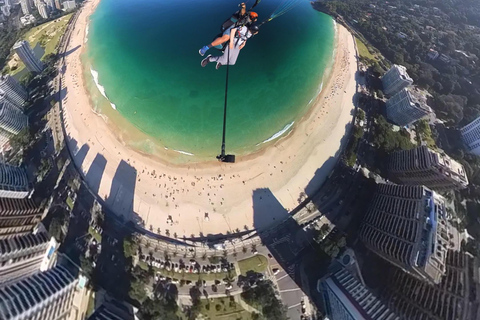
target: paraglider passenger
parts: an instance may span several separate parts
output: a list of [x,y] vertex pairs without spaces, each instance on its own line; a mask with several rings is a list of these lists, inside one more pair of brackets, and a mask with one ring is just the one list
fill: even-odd
[[213,57],[209,55],[201,61],[201,66],[204,67],[210,62],[217,62],[216,69],[219,69],[220,66],[229,64],[230,65],[234,65],[238,57],[240,50],[243,49],[246,43],[247,39],[254,35],[258,33],[259,28],[255,25],[251,25],[248,27],[244,26],[236,28],[230,29],[229,44],[229,48],[227,48],[222,56],[217,56]]
[[221,45],[226,42],[230,39],[230,32],[233,28],[237,28],[243,26],[249,27],[258,20],[258,14],[255,12],[246,12],[246,7],[244,3],[241,4],[241,9],[238,11],[229,19],[222,25],[222,35],[218,37],[211,43],[202,47],[199,51],[199,53],[202,57],[211,47],[215,47]]

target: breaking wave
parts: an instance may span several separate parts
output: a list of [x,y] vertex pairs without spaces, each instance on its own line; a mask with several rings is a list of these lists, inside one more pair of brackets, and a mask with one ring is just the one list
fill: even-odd
[[111,102],[108,98],[105,91],[104,87],[99,83],[98,78],[98,72],[91,68],[90,69],[90,70],[97,88],[100,92],[110,103],[113,109],[116,110],[116,105]]
[[283,129],[273,135],[269,138],[260,143],[257,144],[257,146],[261,144],[263,144],[271,141],[276,139],[280,137],[292,127],[295,122],[296,121],[292,121],[291,123],[286,125]]
[[194,156],[194,154],[184,151],[178,150],[172,150],[174,151],[178,153],[179,153],[190,156]]

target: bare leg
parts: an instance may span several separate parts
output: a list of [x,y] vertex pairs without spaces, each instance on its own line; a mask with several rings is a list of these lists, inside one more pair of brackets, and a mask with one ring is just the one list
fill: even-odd
[[223,35],[220,37],[214,40],[210,45],[212,47],[222,44],[225,42],[229,41],[230,37],[228,34],[227,35]]

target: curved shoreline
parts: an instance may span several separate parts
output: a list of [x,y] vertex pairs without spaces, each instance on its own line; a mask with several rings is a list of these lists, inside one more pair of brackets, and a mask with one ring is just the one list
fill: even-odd
[[[182,236],[215,234],[255,228],[262,229],[288,216],[288,211],[296,207],[301,194],[318,188],[331,171],[338,157],[347,128],[352,119],[351,112],[354,107],[356,60],[353,39],[346,29],[337,24],[335,62],[321,92],[301,119],[289,133],[269,143],[257,153],[239,158],[235,165],[219,163],[173,165],[160,162],[150,156],[133,151],[121,141],[121,132],[112,132],[104,119],[95,114],[88,97],[82,73],[81,50],[74,51],[65,58],[67,66],[64,79],[67,94],[63,99],[67,129],[69,133],[68,143],[74,154],[76,164],[81,167],[90,187],[98,193],[112,210],[128,219],[137,220],[141,218],[145,223],[145,228],[155,231],[159,228],[162,234]],[[74,28],[67,50],[83,44],[89,15],[93,13],[99,0],[90,0],[85,2]]]

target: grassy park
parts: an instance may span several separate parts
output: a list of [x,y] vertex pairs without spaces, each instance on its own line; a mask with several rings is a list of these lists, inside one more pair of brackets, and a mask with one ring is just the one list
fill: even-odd
[[244,320],[248,320],[252,319],[251,313],[246,311],[237,303],[231,298],[226,297],[222,298],[208,299],[202,300],[201,314],[209,319],[236,320],[240,319]]
[[364,42],[363,42],[359,39],[355,37],[356,42],[359,54],[362,57],[371,60],[378,60],[376,56],[370,52]]
[[239,268],[242,275],[246,275],[247,272],[251,270],[258,273],[262,273],[265,272],[268,266],[268,259],[264,256],[259,254],[243,260],[238,261]]

